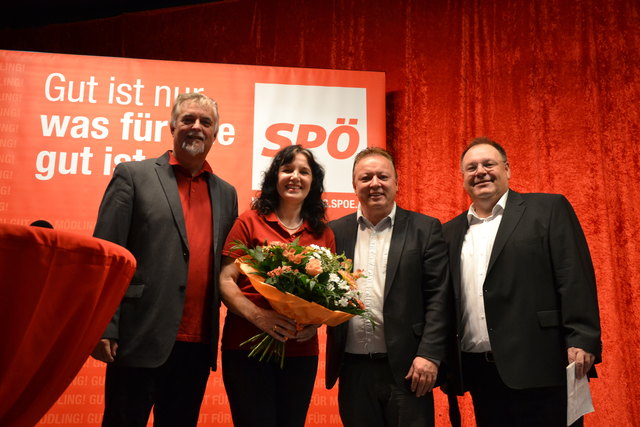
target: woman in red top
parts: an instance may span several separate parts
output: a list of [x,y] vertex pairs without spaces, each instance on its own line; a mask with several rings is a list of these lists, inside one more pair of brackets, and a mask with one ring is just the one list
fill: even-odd
[[[242,252],[230,250],[236,239],[251,247],[275,241],[291,242],[298,238],[300,245],[318,244],[335,251],[334,235],[325,222],[325,206],[322,199],[324,170],[315,160],[311,152],[299,145],[293,145],[278,151],[265,175],[259,197],[253,201],[252,208],[237,219],[226,240],[220,283],[222,299],[228,309],[222,337],[222,365],[223,379],[230,404],[234,425],[238,427],[265,426],[281,427],[290,426],[300,427],[304,425],[316,375],[318,359],[317,325],[307,325],[297,331],[295,321],[272,310],[269,304],[253,287],[247,277],[240,273],[233,262]],[[263,331],[280,341],[286,341],[284,369],[276,362],[261,362],[256,358],[248,358],[248,347],[240,347],[240,343]]]

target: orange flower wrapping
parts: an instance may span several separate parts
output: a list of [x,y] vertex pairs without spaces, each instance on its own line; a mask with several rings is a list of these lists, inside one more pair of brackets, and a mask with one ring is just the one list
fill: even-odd
[[355,315],[339,311],[330,310],[318,304],[307,301],[292,294],[283,292],[274,287],[263,282],[260,276],[252,273],[257,271],[245,263],[238,257],[235,262],[240,271],[248,277],[254,287],[270,304],[274,310],[283,315],[293,319],[300,324],[325,324],[329,326],[336,326],[348,320]]

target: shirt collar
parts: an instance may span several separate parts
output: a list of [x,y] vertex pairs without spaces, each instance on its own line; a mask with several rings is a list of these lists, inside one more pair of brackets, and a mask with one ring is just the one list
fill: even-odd
[[[179,163],[172,150],[168,150],[169,156],[169,164],[179,169],[187,175],[191,176],[190,172]],[[194,177],[198,176],[206,172],[213,174],[212,168],[206,160],[205,160],[202,167]]]
[[493,208],[492,213],[489,217],[485,218],[481,218],[477,215],[473,203],[469,208],[467,215],[467,220],[470,225],[474,219],[476,220],[485,221],[490,220],[494,218],[498,215],[503,213],[505,208],[508,196],[509,190],[507,190],[501,197]]
[[363,228],[370,228],[374,229],[378,231],[382,230],[388,227],[392,227],[395,221],[396,211],[397,204],[394,202],[391,212],[384,218],[374,226],[362,213],[361,205],[358,206],[357,215],[357,221],[359,225]]

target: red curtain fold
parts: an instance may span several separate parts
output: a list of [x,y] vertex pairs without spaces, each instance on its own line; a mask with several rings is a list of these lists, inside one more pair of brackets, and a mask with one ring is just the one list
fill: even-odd
[[[504,144],[512,167],[512,188],[522,192],[562,192],[572,202],[587,236],[597,274],[604,347],[603,363],[599,367],[600,378],[591,382],[596,412],[586,417],[586,426],[634,425],[640,417],[639,389],[632,370],[640,353],[640,315],[635,308],[640,302],[640,249],[636,222],[640,219],[639,171],[640,91],[640,5],[637,0],[543,0],[532,2],[509,0],[401,0],[390,2],[359,0],[316,2],[288,0],[241,0],[127,15],[98,21],[23,30],[0,30],[4,48],[143,58],[262,65],[384,71],[387,79],[387,130],[389,147],[396,154],[400,181],[400,205],[447,220],[468,207],[469,201],[462,189],[458,157],[468,140],[484,134]],[[438,425],[447,425],[445,401],[437,395]],[[468,397],[463,404],[465,425],[472,418]]]

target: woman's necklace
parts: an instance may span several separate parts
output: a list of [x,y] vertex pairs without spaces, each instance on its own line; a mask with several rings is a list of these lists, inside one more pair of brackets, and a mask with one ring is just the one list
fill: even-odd
[[280,223],[285,229],[290,230],[295,230],[299,229],[302,225],[303,223],[303,219],[301,218],[298,224],[293,226],[290,226],[286,224],[285,223],[279,216],[279,215],[276,214],[276,216]]

